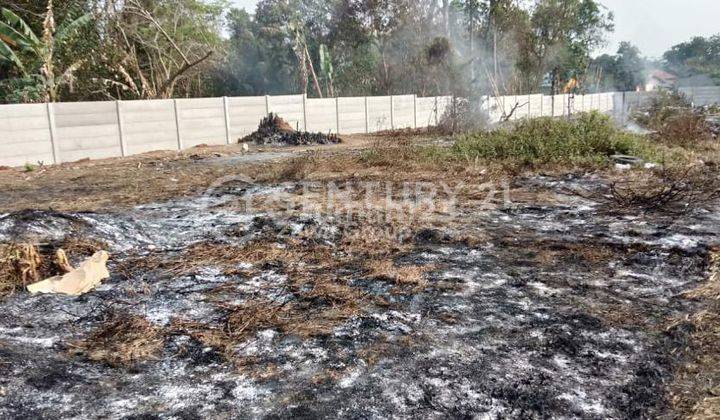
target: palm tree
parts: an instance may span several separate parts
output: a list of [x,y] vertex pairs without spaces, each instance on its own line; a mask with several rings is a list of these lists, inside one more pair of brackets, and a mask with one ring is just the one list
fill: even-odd
[[60,60],[56,53],[61,45],[67,42],[80,28],[91,21],[91,14],[86,14],[74,20],[68,19],[56,28],[52,0],[48,0],[47,9],[43,25],[43,30],[40,36],[36,35],[25,21],[10,10],[3,8],[1,13],[4,20],[0,20],[0,62],[7,62],[18,70],[23,78],[29,78],[33,76],[39,76],[46,101],[55,102],[58,98],[58,93],[61,87],[71,82],[73,78],[73,74],[83,63],[82,59],[74,62],[62,69],[55,65]]

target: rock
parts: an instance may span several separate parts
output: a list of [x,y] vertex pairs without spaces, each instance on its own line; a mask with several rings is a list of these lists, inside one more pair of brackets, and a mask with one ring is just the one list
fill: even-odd
[[622,164],[618,163],[615,165],[615,169],[621,171],[626,171],[632,169],[632,165],[628,164]]

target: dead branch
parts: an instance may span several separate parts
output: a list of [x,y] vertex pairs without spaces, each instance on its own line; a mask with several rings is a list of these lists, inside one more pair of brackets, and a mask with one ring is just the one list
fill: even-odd
[[210,51],[204,55],[204,56],[193,62],[186,64],[182,67],[162,85],[159,91],[162,95],[165,95],[172,90],[177,79],[194,67],[198,65],[212,56],[213,52],[214,51]]
[[503,112],[503,116],[501,117],[500,122],[506,122],[510,120],[517,110],[518,109],[523,107],[527,105],[529,106],[529,102],[523,103],[525,104],[520,104],[518,101],[513,107],[510,112],[506,114],[507,113]]

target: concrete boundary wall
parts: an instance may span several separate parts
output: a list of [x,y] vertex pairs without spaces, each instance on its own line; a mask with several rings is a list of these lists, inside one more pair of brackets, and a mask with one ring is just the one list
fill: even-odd
[[[453,104],[452,96],[420,97],[412,95],[315,99],[300,95],[237,97],[38,104],[0,105],[0,166],[18,166],[28,163],[58,164],[87,158],[95,159],[133,155],[158,150],[181,150],[203,144],[211,145],[232,144],[256,129],[260,119],[271,113],[276,113],[297,129],[316,132],[350,134],[379,132],[384,130],[435,126]],[[649,100],[651,94],[640,92],[610,92],[584,95],[518,95],[481,98],[481,108],[487,112],[492,122],[511,114],[510,120],[542,117],[559,117],[578,112],[598,111],[613,115],[617,120],[624,120],[629,113]],[[720,104],[720,87],[697,87],[680,89],[696,105]]]

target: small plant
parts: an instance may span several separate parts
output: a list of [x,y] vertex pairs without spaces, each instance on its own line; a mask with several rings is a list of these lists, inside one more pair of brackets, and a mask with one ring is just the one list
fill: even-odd
[[35,165],[28,163],[27,162],[24,166],[24,172],[29,173],[34,172],[37,168]]

